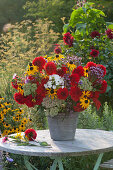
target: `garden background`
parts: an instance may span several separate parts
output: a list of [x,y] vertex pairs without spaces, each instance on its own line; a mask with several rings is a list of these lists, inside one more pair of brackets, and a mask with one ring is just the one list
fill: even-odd
[[[11,85],[12,78],[14,73],[16,73],[21,76],[26,68],[27,64],[31,61],[37,56],[43,55],[41,56],[49,55],[53,54],[55,45],[56,43],[61,42],[66,26],[63,30],[64,23],[68,23],[72,12],[72,8],[76,9],[80,7],[80,1],[70,0],[40,0],[36,1],[30,0],[29,1],[25,0],[3,0],[5,1],[0,0],[0,96],[5,98],[5,102],[9,102],[13,104],[13,107],[24,110],[23,117],[28,119],[32,119],[32,121],[27,123],[26,127],[32,127],[38,129],[43,129],[47,128],[46,118],[44,114],[41,110],[37,112],[36,108],[32,109],[32,115],[30,110],[25,106],[21,107],[15,103],[14,98],[13,100],[14,91]],[[106,79],[108,82],[108,88],[103,100],[102,104],[102,108],[97,112],[94,108],[90,107],[79,116],[79,128],[89,128],[96,129],[113,130],[113,104],[112,106],[113,98],[113,56],[111,51],[110,59],[105,57],[109,55],[109,51],[106,51],[104,58],[100,57],[97,61],[105,65],[108,69]],[[68,157],[62,161],[64,161],[64,165],[66,170],[74,170],[75,165],[80,170],[84,170],[86,169],[91,170],[96,161],[97,155],[91,156],[73,158]],[[92,0],[94,8],[102,10],[105,14],[104,20],[109,24],[109,22],[113,22],[113,0]],[[21,169],[26,169],[23,164],[23,160],[21,156],[10,154],[10,157],[13,158],[14,162],[8,162],[4,153],[4,165],[6,169],[14,169],[18,170],[22,167]],[[33,164],[41,170],[45,170],[49,168],[52,163],[49,158],[35,158],[31,157],[30,160]],[[106,154],[105,155],[103,161],[113,157],[113,153],[111,152]],[[112,42],[110,45],[112,46]],[[86,1],[89,2],[89,0]]]

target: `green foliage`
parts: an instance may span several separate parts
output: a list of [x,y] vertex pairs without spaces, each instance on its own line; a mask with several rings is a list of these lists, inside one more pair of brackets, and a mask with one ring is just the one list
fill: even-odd
[[[73,42],[73,47],[67,49],[67,46],[62,50],[69,55],[74,55],[82,58],[82,63],[85,64],[90,61],[92,61],[98,64],[101,64],[105,66],[107,70],[107,75],[106,73],[105,80],[107,81],[108,85],[107,91],[104,98],[102,99],[103,103],[107,100],[105,100],[104,99],[108,98],[107,99],[111,106],[113,101],[110,96],[113,96],[113,69],[112,65],[113,61],[113,45],[112,40],[107,37],[106,32],[107,28],[111,29],[113,28],[113,24],[110,22],[105,22],[105,16],[104,12],[98,9],[96,9],[92,7],[92,3],[86,3],[81,7],[76,8],[78,9],[74,9],[70,17],[69,23],[65,24],[63,29],[64,31],[64,33],[69,32],[70,32],[75,39],[74,44]],[[99,55],[98,57],[94,57],[90,55],[91,49],[94,49],[99,51]],[[91,33],[96,30],[100,33],[100,37],[91,38]]]
[[24,4],[24,9],[25,9],[27,14],[24,16],[29,17],[34,19],[38,18],[42,19],[47,18],[55,24],[54,29],[56,32],[60,32],[61,33],[62,31],[63,23],[61,19],[61,18],[66,17],[66,20],[70,19],[69,18],[70,13],[72,8],[75,4],[76,3],[72,0],[69,1],[65,0],[47,0],[49,1],[43,0],[38,0],[40,1],[33,0],[35,1],[27,1],[25,5]]
[[30,83],[26,83],[23,87],[24,92],[24,96],[28,96],[26,95],[32,94],[36,91],[37,87],[38,86],[34,83],[32,84]]
[[2,31],[4,23],[5,24],[10,23],[14,23],[18,21],[21,21],[23,19],[23,15],[25,15],[25,12],[22,8],[23,4],[24,6],[25,0],[20,0],[18,1],[14,0],[8,1],[10,0],[0,0],[0,31]]
[[91,2],[90,1],[95,3],[95,5],[98,9],[103,10],[107,17],[106,16],[106,21],[110,21],[113,22],[113,17],[112,19],[113,13],[113,1],[111,0],[101,0],[101,2],[100,4],[100,0],[87,0],[87,2]]

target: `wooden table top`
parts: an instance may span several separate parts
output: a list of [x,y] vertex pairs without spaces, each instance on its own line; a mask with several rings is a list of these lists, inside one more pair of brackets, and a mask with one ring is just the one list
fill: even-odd
[[45,141],[52,146],[50,148],[46,147],[32,146],[18,146],[14,143],[10,142],[6,143],[2,143],[2,137],[0,140],[0,150],[1,150],[12,153],[24,155],[35,156],[53,156],[51,157],[60,156],[79,156],[84,155],[101,153],[111,151],[113,150],[113,132],[101,130],[85,129],[78,129],[76,130],[75,139],[72,141],[53,141],[50,137],[50,135],[49,130],[41,130],[37,131],[37,140],[40,141]]

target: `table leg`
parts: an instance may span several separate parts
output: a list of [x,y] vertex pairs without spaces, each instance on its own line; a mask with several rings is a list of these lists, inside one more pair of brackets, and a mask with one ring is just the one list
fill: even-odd
[[93,170],[98,170],[99,167],[103,156],[103,153],[99,154],[98,158]]
[[26,156],[24,156],[24,161],[25,165],[28,170],[39,170],[37,168],[30,163],[28,157]]
[[57,165],[58,163],[59,170],[64,170],[62,162],[62,159],[59,157],[56,157],[51,159],[54,159],[52,166],[51,165],[50,170],[56,170]]

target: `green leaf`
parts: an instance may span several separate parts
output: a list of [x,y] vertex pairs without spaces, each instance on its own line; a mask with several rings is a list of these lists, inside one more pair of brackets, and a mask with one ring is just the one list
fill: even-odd
[[113,24],[112,24],[108,26],[109,29],[113,29]]
[[50,146],[47,142],[43,141],[45,142],[40,142],[38,143],[42,146]]
[[107,85],[107,89],[106,92],[109,92],[111,90],[111,86]]
[[80,31],[84,29],[86,29],[86,23],[79,23],[77,24],[76,25],[76,29]]
[[79,23],[83,21],[82,20],[84,12],[82,8],[83,7],[79,8],[73,11],[70,18],[69,25],[73,27],[71,28],[74,28],[78,22]]
[[67,33],[69,28],[69,24],[65,24],[63,27],[63,32],[66,33]]

